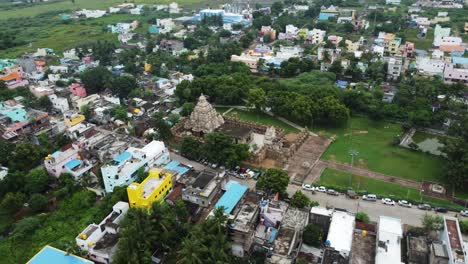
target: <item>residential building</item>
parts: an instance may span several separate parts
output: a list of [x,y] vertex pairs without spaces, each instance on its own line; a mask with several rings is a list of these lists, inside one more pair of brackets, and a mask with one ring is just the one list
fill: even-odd
[[157,19],[156,22],[156,26],[158,27],[158,31],[161,35],[162,34],[168,33],[175,29],[175,24],[172,18],[168,18],[164,19]]
[[69,104],[67,99],[63,97],[58,97],[57,95],[53,94],[48,96],[50,101],[51,101],[52,105],[53,108],[61,112],[62,113],[69,111]]
[[460,82],[466,85],[468,84],[468,69],[464,68],[456,68],[454,64],[450,63],[449,63],[445,65],[444,74],[444,82],[447,83],[453,83]]
[[443,36],[445,37],[440,37],[434,38],[434,40],[433,44],[435,47],[444,46],[459,46],[463,43],[462,38],[458,37],[448,36]]
[[184,49],[183,42],[178,40],[173,40],[163,39],[158,46],[158,49],[164,51],[165,51],[174,55],[176,55],[178,54]]
[[27,262],[27,264],[48,264],[52,263],[71,264],[71,263],[76,264],[94,264],[94,262],[72,254],[48,245],[46,245]]
[[446,245],[443,243],[439,241],[433,241],[430,247],[429,262],[431,264],[449,264],[449,260],[450,261]]
[[276,40],[276,30],[275,30],[270,26],[262,26],[261,30],[260,31],[260,35],[263,36],[268,36],[272,41],[275,40]]
[[143,182],[139,183],[133,183],[128,186],[127,191],[130,207],[135,208],[141,208],[149,210],[154,202],[158,202],[170,193],[172,189],[172,178],[171,174],[162,172],[161,169],[151,168],[148,176]]
[[239,207],[238,211],[230,226],[230,238],[232,246],[232,253],[233,255],[241,258],[249,254],[253,243],[254,237],[255,227],[256,227],[260,211],[260,205],[259,207],[260,197],[255,193],[247,193],[245,196],[244,201]]
[[297,57],[301,57],[304,51],[304,49],[300,47],[296,46],[280,46],[279,52],[278,50],[276,53],[276,58],[282,60],[289,60],[290,58]]
[[402,220],[386,216],[380,216],[379,218],[377,236],[376,254],[375,263],[378,264],[403,264],[401,257],[401,241],[403,234],[403,230],[401,221]]
[[346,260],[350,259],[352,243],[354,231],[355,223],[355,217],[351,213],[345,212],[335,210],[332,215],[327,237],[327,247],[331,248],[336,251]]
[[77,111],[81,111],[81,108],[86,105],[92,106],[99,102],[100,98],[100,95],[98,94],[91,94],[91,95],[84,97],[73,97],[71,98],[72,104],[75,110]]
[[54,91],[53,86],[49,85],[35,85],[29,87],[30,92],[35,96],[38,97],[48,96],[54,94]]
[[4,81],[7,86],[8,89],[13,89],[22,86],[26,86],[30,83],[27,80],[23,79],[20,73],[16,72],[11,72],[11,73],[1,76],[0,77],[0,81]]
[[397,57],[388,57],[390,58],[386,58],[387,64],[388,62],[387,79],[390,80],[398,80],[401,74],[403,66],[402,59]]
[[445,61],[437,59],[433,59],[426,56],[427,57],[417,57],[416,60],[416,66],[418,70],[418,72],[424,75],[431,76],[443,76],[445,65]]
[[[429,264],[428,260],[429,260],[429,244],[426,237],[424,236],[414,236],[410,234],[409,233],[406,237],[406,253],[407,263],[410,264]],[[443,263],[438,263],[441,264]]]
[[101,167],[101,170],[106,192],[112,192],[115,186],[125,186],[134,182],[138,175],[138,170],[143,167],[146,172],[153,166],[157,167],[169,162],[169,153],[163,142],[159,141],[152,141],[142,148],[131,147],[113,159],[113,160]]
[[215,172],[207,171],[203,171],[199,172],[191,172],[187,174],[186,181],[184,182],[186,186],[185,190],[182,191],[182,200],[190,202],[202,207],[209,207],[212,203],[212,201],[217,193],[224,187],[227,181],[225,173],[219,174]]
[[225,214],[228,215],[232,213],[234,209],[247,191],[248,189],[249,188],[239,183],[234,181],[231,181],[226,184],[225,189],[226,187],[226,191],[213,208],[217,209],[222,208]]
[[314,28],[313,30],[309,31],[307,31],[306,36],[306,40],[311,42],[311,44],[318,44],[322,43],[324,38],[326,34],[326,31]]
[[451,32],[451,28],[450,27],[444,28],[437,24],[434,29],[434,39],[439,38],[445,37],[449,37]]
[[69,128],[70,128],[84,121],[85,121],[85,116],[76,112],[72,111],[67,111],[69,112],[64,113],[64,121],[68,129]]
[[78,83],[73,83],[69,88],[70,93],[71,93],[75,96],[82,97],[86,97],[86,89]]
[[241,62],[245,63],[249,67],[251,71],[256,71],[257,69],[258,62],[260,58],[258,57],[248,55],[243,53],[240,56],[235,54],[231,55],[231,61],[236,62]]
[[402,0],[386,0],[386,4],[389,5],[400,5],[401,1]]
[[83,160],[79,153],[80,149],[79,144],[66,145],[67,148],[60,150],[58,150],[52,154],[49,154],[44,160],[44,166],[50,176],[58,177],[64,173],[68,173],[72,175],[74,179],[78,179],[84,174],[88,172],[92,169],[93,165],[89,160]]
[[84,9],[80,11],[78,11],[77,10],[76,15],[85,17],[86,18],[98,18],[103,16],[107,13],[106,12],[105,10],[88,10]]
[[414,52],[415,48],[414,43],[410,42],[405,42],[404,50],[403,54],[405,58],[410,58],[414,57]]
[[119,201],[114,205],[111,213],[107,216],[98,224],[92,223],[82,231],[75,239],[76,242],[79,248],[87,253],[87,257],[96,262],[108,264],[108,263],[112,263],[114,256],[117,250],[121,220],[122,222],[129,208],[129,204],[125,202]]
[[24,108],[24,106],[13,101],[9,100],[9,101],[0,102],[0,115],[2,115],[8,117],[11,121],[12,122],[26,122],[28,117],[27,112]]
[[445,245],[447,250],[449,260],[448,264],[468,264],[468,253],[464,243],[460,228],[459,223],[457,218],[448,216],[444,216],[444,222],[443,220],[444,227],[440,234],[440,239],[443,245]]

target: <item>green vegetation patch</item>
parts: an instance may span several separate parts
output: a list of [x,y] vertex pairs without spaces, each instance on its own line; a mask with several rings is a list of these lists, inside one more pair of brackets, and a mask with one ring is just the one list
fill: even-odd
[[420,182],[421,181],[428,181],[443,182],[443,177],[444,159],[442,158],[416,151],[412,151],[407,149],[392,145],[393,138],[403,136],[403,131],[400,125],[384,121],[375,121],[368,118],[360,117],[352,117],[345,126],[338,128],[313,127],[313,130],[319,134],[330,137],[334,140],[322,157],[323,159],[346,164],[351,164],[351,159],[350,150],[354,150],[358,152],[354,159],[354,166],[388,175]]
[[320,180],[317,184],[328,186],[332,188],[341,189],[341,190],[346,189],[350,186],[359,192],[373,193],[379,196],[383,196],[392,198],[396,200],[401,199],[412,201],[414,203],[420,203],[421,201],[425,203],[430,203],[434,206],[438,206],[460,210],[462,209],[462,207],[445,200],[435,198],[423,195],[421,200],[420,190],[412,188],[405,187],[398,184],[390,183],[348,173],[331,169],[326,169],[321,175]]

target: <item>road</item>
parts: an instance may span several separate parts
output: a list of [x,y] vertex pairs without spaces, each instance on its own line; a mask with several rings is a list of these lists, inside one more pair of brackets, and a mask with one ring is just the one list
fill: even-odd
[[[455,216],[456,213],[450,212],[446,214],[436,213],[433,211],[425,211],[414,208],[407,208],[396,205],[392,206],[382,204],[381,201],[371,202],[363,201],[362,199],[356,200],[346,198],[346,195],[333,196],[317,192],[315,195],[308,191],[303,191],[311,200],[316,201],[323,207],[329,206],[346,210],[353,213],[360,211],[367,213],[372,221],[378,221],[378,217],[382,215],[393,217],[401,219],[404,224],[408,224],[414,226],[421,226],[421,220],[425,214],[440,215],[446,215]],[[197,162],[189,160],[176,153],[171,151],[170,154],[172,159],[180,161],[181,163],[193,166],[195,170],[203,170],[205,166]],[[232,177],[230,180],[236,181],[247,186],[251,190],[255,190],[256,181],[252,179],[240,179]],[[302,190],[300,186],[289,184],[287,191],[290,197],[298,190]],[[460,220],[468,220],[468,218],[464,217],[458,216]]]
[[[446,215],[455,216],[455,213],[451,212],[445,214],[437,213],[433,211],[426,211],[420,210],[415,207],[411,208],[402,207],[398,205],[393,206],[381,204],[381,201],[372,202],[364,201],[361,199],[356,200],[347,198],[345,195],[333,196],[317,192],[315,195],[308,191],[303,191],[311,200],[316,201],[323,207],[330,206],[337,208],[345,209],[356,214],[357,210],[367,213],[372,221],[377,221],[379,216],[383,215],[398,218],[400,218],[404,224],[408,224],[414,226],[421,226],[421,220],[425,214],[440,215]],[[289,195],[292,196],[296,191],[301,189],[301,186],[289,185],[287,190]],[[459,216],[459,220],[468,220],[468,218],[464,218]]]

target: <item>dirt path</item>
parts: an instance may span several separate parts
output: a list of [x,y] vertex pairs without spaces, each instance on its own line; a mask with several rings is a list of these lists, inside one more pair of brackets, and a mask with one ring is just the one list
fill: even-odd
[[343,164],[327,161],[322,160],[318,160],[310,172],[305,181],[305,182],[310,183],[318,181],[320,178],[320,176],[325,168],[329,168],[353,174],[391,183],[399,184],[400,185],[411,188],[420,189],[421,187],[421,183],[409,180],[398,178],[375,172]]

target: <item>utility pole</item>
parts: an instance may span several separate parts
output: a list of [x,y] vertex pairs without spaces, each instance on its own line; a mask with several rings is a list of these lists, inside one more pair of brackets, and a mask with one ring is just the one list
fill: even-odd
[[[354,165],[354,161],[355,155],[356,157],[359,153],[358,151],[352,149],[348,151],[350,152],[349,153],[351,156],[351,167],[355,166]],[[347,187],[351,187],[351,174],[349,174],[349,186]]]

